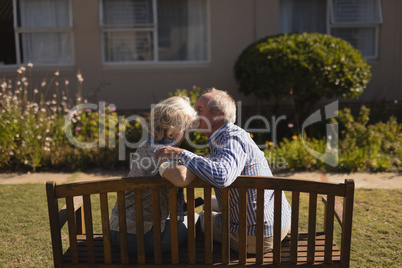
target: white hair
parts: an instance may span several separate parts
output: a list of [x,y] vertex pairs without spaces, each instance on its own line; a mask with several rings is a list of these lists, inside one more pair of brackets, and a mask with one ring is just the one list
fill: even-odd
[[179,96],[175,96],[164,100],[160,102],[152,108],[151,113],[151,136],[156,140],[161,140],[165,138],[174,138],[178,133],[182,133],[193,125],[197,119],[197,113],[191,105],[188,97]]
[[208,92],[213,94],[207,105],[207,109],[208,108],[210,113],[222,112],[224,114],[223,116],[223,120],[226,124],[228,122],[235,123],[236,119],[236,107],[235,102],[231,96],[225,91],[219,90],[215,88],[212,88],[208,90]]

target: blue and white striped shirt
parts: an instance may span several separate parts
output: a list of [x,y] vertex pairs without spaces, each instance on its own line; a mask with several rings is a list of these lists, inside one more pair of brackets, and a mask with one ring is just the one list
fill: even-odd
[[[210,149],[210,155],[205,158],[185,150],[180,154],[180,161],[191,170],[199,177],[215,186],[215,192],[219,206],[221,206],[221,187],[226,187],[232,184],[239,175],[268,176],[272,176],[272,174],[264,154],[257,146],[246,131],[232,123],[227,123],[211,135],[208,140],[208,144]],[[274,190],[265,190],[264,227],[264,236],[267,237],[273,236],[274,204]],[[254,188],[247,191],[247,235],[256,236],[256,220],[257,192]],[[231,189],[229,193],[230,199],[230,209],[229,213],[230,221],[230,231],[238,234],[239,224],[238,204],[239,194],[237,189]],[[291,221],[291,209],[284,194],[282,196],[282,212],[281,231],[289,226]],[[217,216],[217,223],[221,226],[221,217]]]

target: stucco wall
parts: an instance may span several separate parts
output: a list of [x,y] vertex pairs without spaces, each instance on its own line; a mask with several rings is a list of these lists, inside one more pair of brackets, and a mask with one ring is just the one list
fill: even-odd
[[377,59],[369,60],[368,61],[372,68],[372,78],[369,85],[359,99],[362,101],[378,101],[382,100],[391,101],[397,100],[402,101],[402,15],[402,1],[398,0],[383,0],[382,5],[383,23],[380,27],[379,46],[379,54]]
[[[63,85],[64,77],[70,80],[69,88],[72,93],[76,88],[75,75],[79,69],[84,77],[84,94],[88,94],[102,85],[98,98],[115,104],[119,110],[138,110],[149,109],[150,105],[168,96],[168,93],[180,88],[190,89],[194,84],[202,88],[215,87],[229,91],[237,99],[241,99],[244,105],[254,105],[257,100],[253,97],[245,97],[237,91],[237,87],[233,74],[233,67],[236,59],[243,49],[254,41],[264,36],[278,33],[279,16],[278,12],[279,0],[210,0],[210,8],[209,12],[211,29],[210,33],[211,53],[210,62],[202,64],[135,64],[115,66],[106,65],[102,64],[101,38],[99,24],[99,0],[72,0],[75,62],[74,66],[34,67],[32,78],[36,86],[40,85],[43,78],[48,75],[48,82],[55,70],[60,70],[59,84]],[[368,61],[372,66],[373,78],[366,91],[358,100],[364,101],[379,100],[383,99],[392,101],[396,99],[402,101],[402,15],[402,0],[382,0],[384,21],[380,30],[379,59]],[[16,66],[0,66],[0,77],[15,77]],[[65,86],[60,86],[61,91]]]

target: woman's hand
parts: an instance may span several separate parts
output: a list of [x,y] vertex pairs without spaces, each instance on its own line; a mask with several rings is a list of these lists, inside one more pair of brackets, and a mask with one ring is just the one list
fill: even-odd
[[156,158],[161,161],[167,159],[174,160],[178,160],[180,153],[185,149],[177,148],[179,147],[165,146],[167,147],[162,147],[158,150],[156,154]]

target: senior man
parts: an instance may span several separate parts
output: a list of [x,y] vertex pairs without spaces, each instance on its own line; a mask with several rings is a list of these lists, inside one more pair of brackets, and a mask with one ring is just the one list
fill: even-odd
[[[180,148],[167,146],[159,149],[156,158],[178,158],[182,164],[202,179],[214,185],[217,204],[220,211],[221,205],[221,188],[231,185],[239,175],[272,176],[271,170],[263,153],[251,138],[249,133],[234,124],[236,116],[236,106],[234,100],[224,91],[218,90],[213,88],[199,98],[195,106],[199,119],[199,125],[198,130],[208,137],[208,146],[211,154],[205,158]],[[247,193],[248,202],[247,209],[247,253],[256,254],[256,212],[257,190],[249,189]],[[274,197],[274,190],[265,190],[264,219],[264,252],[272,251],[273,246]],[[239,240],[239,222],[238,203],[230,201],[230,247],[238,252]],[[282,198],[282,212],[281,241],[290,229],[291,208],[283,193]],[[221,212],[213,211],[213,237],[215,241],[221,242]],[[231,200],[238,200],[239,194],[238,189],[231,189],[229,193]],[[201,213],[201,224],[203,228],[203,218]],[[192,179],[187,181],[188,184]]]

